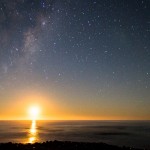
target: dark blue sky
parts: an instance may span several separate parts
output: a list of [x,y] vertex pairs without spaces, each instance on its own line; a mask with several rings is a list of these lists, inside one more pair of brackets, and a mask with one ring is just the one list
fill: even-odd
[[[9,1],[1,0],[0,5],[0,92],[1,96],[0,101],[2,107],[1,112],[2,116],[5,116],[5,111],[7,107],[7,103],[14,103],[17,94],[22,92],[27,95],[30,93],[41,93],[41,95],[54,95],[55,99],[51,100],[47,99],[47,101],[55,103],[63,110],[64,115],[71,114],[69,118],[75,118],[104,119],[150,119],[150,52],[150,0],[124,0],[120,1],[116,0],[36,0],[15,0]],[[78,114],[75,110],[79,110]]]

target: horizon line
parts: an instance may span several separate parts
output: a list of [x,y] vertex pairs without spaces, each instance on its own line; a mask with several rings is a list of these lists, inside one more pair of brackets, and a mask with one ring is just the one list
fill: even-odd
[[34,119],[36,120],[32,119],[0,119],[0,121],[34,121],[32,120],[37,121],[150,121],[150,119]]

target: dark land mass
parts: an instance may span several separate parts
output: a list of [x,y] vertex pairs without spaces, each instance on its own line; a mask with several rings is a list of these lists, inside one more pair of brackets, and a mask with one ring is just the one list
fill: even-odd
[[141,150],[143,149],[139,149],[128,147],[124,147],[126,146],[121,147],[112,145],[110,145],[103,143],[95,143],[79,142],[62,141],[46,141],[48,142],[38,143],[30,144],[12,143],[11,142],[7,143],[1,143],[0,146],[0,150]]

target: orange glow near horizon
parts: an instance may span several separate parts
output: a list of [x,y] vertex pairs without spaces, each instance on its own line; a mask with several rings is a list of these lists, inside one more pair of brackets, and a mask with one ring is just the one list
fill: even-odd
[[[138,114],[136,107],[134,108],[127,106],[123,108],[128,108],[129,111],[126,111],[126,109],[120,109],[122,105],[117,105],[113,107],[104,104],[102,105],[93,106],[92,104],[83,109],[78,109],[78,105],[70,105],[73,103],[67,103],[69,104],[63,103],[65,99],[55,96],[45,92],[34,92],[28,91],[30,92],[22,92],[18,93],[14,96],[12,96],[10,101],[6,102],[8,103],[4,105],[1,104],[0,115],[0,120],[149,120],[150,117],[149,114],[144,113],[144,109],[142,110],[143,114]],[[96,107],[99,106],[101,107]]]
[[0,120],[43,120],[54,119],[55,116],[58,116],[59,112],[59,106],[55,101],[55,100],[54,96],[48,94],[43,92],[34,92],[28,91],[30,92],[20,92],[19,94],[13,95],[9,101],[3,105],[1,105],[0,114]]

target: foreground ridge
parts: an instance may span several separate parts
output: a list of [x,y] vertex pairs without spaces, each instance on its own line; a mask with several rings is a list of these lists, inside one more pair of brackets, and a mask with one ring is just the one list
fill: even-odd
[[32,144],[28,143],[27,144],[15,143],[10,142],[8,143],[1,143],[0,146],[0,150],[142,150],[144,149],[140,149],[128,147],[124,147],[126,146],[121,147],[112,145],[110,145],[103,143],[97,143],[83,142],[79,142],[63,141],[45,141],[47,142],[40,143],[36,143]]

